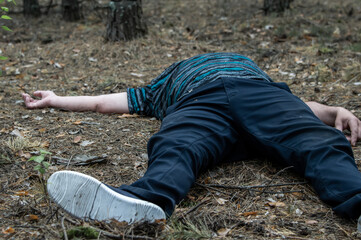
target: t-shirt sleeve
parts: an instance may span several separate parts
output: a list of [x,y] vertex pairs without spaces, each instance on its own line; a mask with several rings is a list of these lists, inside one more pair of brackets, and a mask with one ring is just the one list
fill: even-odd
[[128,103],[129,113],[132,114],[137,113],[135,114],[150,116],[154,116],[154,109],[152,101],[152,95],[150,89],[150,85],[149,85],[145,87],[133,88],[127,88],[127,93]]

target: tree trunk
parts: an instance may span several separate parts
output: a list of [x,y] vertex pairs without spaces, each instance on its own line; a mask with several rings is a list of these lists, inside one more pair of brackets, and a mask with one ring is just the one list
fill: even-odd
[[105,39],[113,41],[126,41],[143,36],[147,33],[147,28],[145,23],[143,20],[143,14],[142,9],[141,0],[114,0],[109,3],[107,26],[106,34]]
[[66,21],[75,21],[79,20],[83,17],[81,11],[80,7],[79,2],[78,0],[62,0],[62,11],[63,19]]
[[23,14],[26,16],[38,17],[41,16],[40,6],[39,5],[38,0],[23,0]]
[[266,16],[268,13],[277,12],[282,12],[286,9],[289,9],[290,7],[290,3],[294,0],[264,0],[264,6],[263,10],[264,10]]

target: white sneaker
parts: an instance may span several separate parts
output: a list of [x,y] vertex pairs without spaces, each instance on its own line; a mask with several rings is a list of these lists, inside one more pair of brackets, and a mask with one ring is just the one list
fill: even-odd
[[100,221],[114,219],[121,222],[124,221],[128,223],[141,222],[145,221],[152,222],[158,219],[165,219],[166,217],[164,211],[158,206],[150,202],[126,196],[112,190],[96,179],[90,176],[81,173],[70,171],[58,171],[51,175],[47,183],[47,189],[49,194],[53,201],[59,205],[67,212],[75,217],[85,220],[95,220]]

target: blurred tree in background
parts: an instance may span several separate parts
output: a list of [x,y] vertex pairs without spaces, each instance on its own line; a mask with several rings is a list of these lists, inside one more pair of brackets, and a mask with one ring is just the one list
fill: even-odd
[[26,16],[38,17],[41,16],[40,6],[39,5],[38,0],[23,0],[23,14]]
[[79,20],[84,17],[83,16],[81,10],[80,5],[78,0],[62,0],[62,6],[61,4],[63,19],[66,21],[75,21]]
[[281,12],[285,11],[285,10],[290,8],[290,3],[294,0],[264,0],[264,5],[263,9],[266,15],[269,13],[276,12]]
[[114,0],[109,3],[107,26],[106,33],[106,40],[116,41],[123,40],[125,41],[140,37],[147,33],[147,27],[143,19],[142,3],[141,0]]

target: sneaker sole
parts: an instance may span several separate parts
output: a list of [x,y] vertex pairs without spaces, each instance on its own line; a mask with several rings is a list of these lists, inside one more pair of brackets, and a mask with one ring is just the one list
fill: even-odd
[[90,176],[81,173],[70,171],[58,171],[51,175],[47,183],[47,190],[52,200],[63,208],[67,212],[75,217],[88,221],[89,220],[95,220],[100,221],[114,219],[121,222],[124,221],[128,223],[141,222],[153,222],[158,219],[165,219],[165,213],[160,207],[150,202],[125,196],[112,190],[98,180]]

